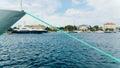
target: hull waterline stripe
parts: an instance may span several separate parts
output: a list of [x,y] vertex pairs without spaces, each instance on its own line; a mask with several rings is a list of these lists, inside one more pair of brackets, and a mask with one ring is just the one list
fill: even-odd
[[47,25],[48,26],[49,26],[63,33],[69,37],[87,46],[95,50],[108,57],[118,62],[120,62],[120,59],[115,57],[108,53],[98,48],[97,48],[90,44],[72,35],[62,30],[61,30],[58,28],[54,26],[43,20],[37,17],[26,11],[25,12],[26,14],[41,22]]

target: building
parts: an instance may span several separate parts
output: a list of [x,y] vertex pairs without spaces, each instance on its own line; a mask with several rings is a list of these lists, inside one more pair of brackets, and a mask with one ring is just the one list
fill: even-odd
[[88,31],[88,26],[86,25],[80,25],[79,27],[78,25],[78,30],[84,32]]
[[33,29],[43,29],[47,28],[43,25],[40,24],[36,25],[26,25],[23,27],[27,27]]
[[103,29],[105,31],[116,31],[116,24],[112,23],[105,23]]

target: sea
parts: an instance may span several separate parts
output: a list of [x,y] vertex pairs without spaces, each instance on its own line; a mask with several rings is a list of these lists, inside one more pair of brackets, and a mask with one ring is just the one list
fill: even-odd
[[[120,68],[120,62],[101,53],[79,42],[71,38],[60,32],[50,32],[52,33],[34,34],[4,34],[0,36],[0,68]],[[120,59],[120,33],[69,33],[72,35],[86,42],[95,47],[100,49],[105,52],[119,59]]]

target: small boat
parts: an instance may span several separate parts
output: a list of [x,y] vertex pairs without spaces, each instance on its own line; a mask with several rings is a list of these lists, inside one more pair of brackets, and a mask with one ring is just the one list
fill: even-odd
[[65,32],[72,33],[78,33],[75,31],[67,31]]
[[78,33],[75,31],[70,31],[67,33]]
[[95,31],[95,33],[104,33],[104,31]]
[[116,33],[116,31],[106,31],[103,33]]
[[77,33],[81,33],[83,31],[76,31]]

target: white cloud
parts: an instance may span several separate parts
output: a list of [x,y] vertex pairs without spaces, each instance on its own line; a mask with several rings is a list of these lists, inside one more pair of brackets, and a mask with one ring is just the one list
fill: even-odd
[[[59,9],[62,5],[60,1],[61,0],[33,0],[27,1],[29,0],[23,0],[23,7],[24,9],[29,11],[31,13],[39,17],[40,17],[45,20],[51,24],[55,25],[56,26],[61,26],[69,24],[90,24],[94,25],[95,24],[102,25],[107,22],[113,22],[119,25],[120,25],[120,18],[119,20],[120,16],[120,7],[119,9],[120,5],[120,0],[86,0],[86,3],[85,3],[88,7],[89,8],[93,8],[93,10],[89,10],[87,11],[83,9],[85,8],[81,9],[69,8],[64,12],[66,13],[56,13],[57,9]],[[16,0],[16,2],[10,2],[13,0],[1,0],[0,4],[0,8],[5,9],[20,10],[20,3],[19,5],[20,0]],[[35,24],[33,23],[37,23],[39,22],[35,20],[28,16],[25,16],[24,18],[17,23],[18,24],[22,22],[23,23],[25,22],[29,24],[30,23]],[[72,0],[72,3],[76,5],[81,4],[79,3],[83,3],[79,1],[81,0]]]
[[67,16],[79,15],[83,13],[79,10],[78,10],[71,8],[69,9],[65,12],[66,17]]
[[12,2],[9,0],[0,0],[0,9],[5,9],[16,10],[20,10],[20,5],[19,0],[14,1],[16,2]]
[[120,7],[119,9],[120,5],[120,0],[86,0],[86,5],[87,5],[92,8],[95,8],[92,10],[86,11],[78,9],[70,8],[67,10],[66,9],[65,15],[69,16],[73,16],[73,18],[76,18],[76,21],[81,24],[81,23],[88,24],[92,24],[92,25],[96,24],[101,25],[107,22],[113,22],[119,25],[120,25],[120,18],[119,20],[120,16]]
[[[95,10],[91,12],[93,15],[100,19],[101,21],[105,22],[109,21],[107,22],[111,21],[112,22],[118,23],[118,19],[120,18],[120,7],[119,9],[120,5],[119,2],[120,4],[120,0],[96,0],[98,1],[94,0],[87,0],[88,5],[92,6],[94,9]],[[92,13],[92,12],[93,12],[94,13]],[[120,20],[119,19],[119,21],[120,21]]]
[[75,5],[81,4],[80,3],[80,1],[78,0],[72,0],[72,4]]
[[[53,1],[47,0],[35,0],[37,1],[33,1],[32,3],[28,1],[26,2],[25,0],[26,3],[24,8],[29,11],[36,13],[39,13],[39,15],[44,14],[45,14],[45,15],[54,13],[61,5],[58,0],[51,0]],[[24,6],[24,5],[23,4],[23,6]]]
[[[23,9],[33,14],[34,15],[39,16],[37,17],[42,17],[43,18],[55,13],[55,12],[61,5],[62,4],[58,1],[60,0],[51,0],[53,1],[47,0],[33,0],[27,1],[29,0],[23,0]],[[0,5],[0,9],[4,9],[15,10],[21,10],[20,5],[20,0],[15,0],[17,1],[12,2],[12,0],[1,0]],[[38,21],[35,20],[27,15],[25,16],[19,21],[14,25],[23,24],[26,22],[26,24],[33,24],[37,23],[38,25]]]
[[112,1],[106,0],[98,0],[100,1],[92,0],[86,0],[86,4],[90,7],[95,9],[94,10],[86,11],[79,9],[72,8],[68,8],[65,13],[61,14],[61,15],[54,13],[52,15],[48,15],[44,16],[43,20],[44,19],[51,23],[52,24],[57,26],[61,26],[69,24],[77,24],[75,25],[83,24],[94,25],[99,24],[97,25],[102,25],[107,22],[113,22],[120,25],[119,23],[120,19],[119,20],[120,16],[120,7],[119,9],[120,5],[119,3],[120,1],[118,0],[110,0]]
[[95,11],[94,9],[94,12],[102,14],[101,13],[103,14],[101,15],[112,16],[112,17],[115,16],[120,16],[120,12],[119,14],[120,10],[120,7],[119,9],[120,5],[119,2],[120,4],[120,0],[98,0],[100,1],[92,0],[86,0],[88,1],[88,5],[89,5],[93,7],[94,7]]

